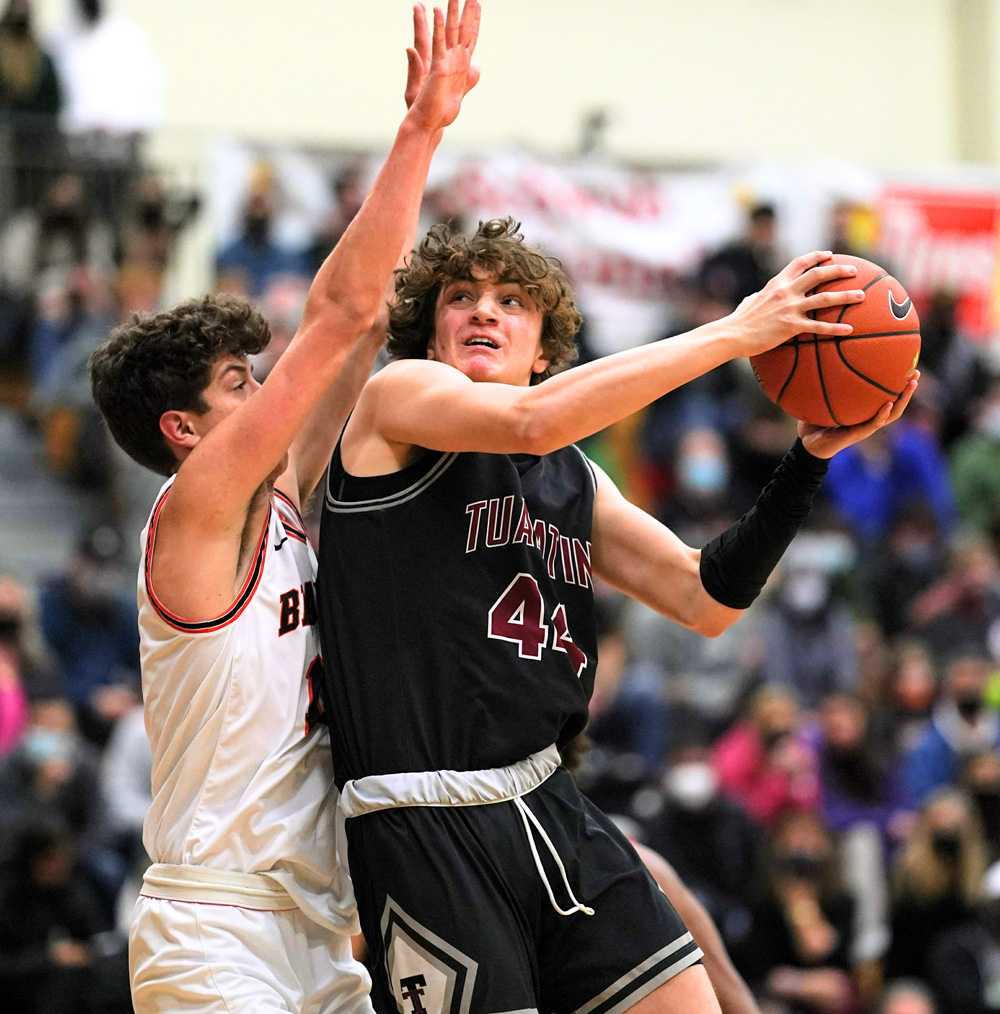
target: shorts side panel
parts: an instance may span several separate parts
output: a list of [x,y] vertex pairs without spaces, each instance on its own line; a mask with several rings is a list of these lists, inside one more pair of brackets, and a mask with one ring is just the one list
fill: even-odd
[[574,856],[566,868],[577,896],[596,911],[594,916],[559,917],[550,907],[545,913],[543,930],[539,941],[542,973],[542,1008],[565,1014],[609,1014],[624,1011],[684,969],[701,960],[702,954],[680,917],[647,870],[635,850],[613,822],[580,793],[570,775],[563,770],[525,799],[553,837],[561,854]]

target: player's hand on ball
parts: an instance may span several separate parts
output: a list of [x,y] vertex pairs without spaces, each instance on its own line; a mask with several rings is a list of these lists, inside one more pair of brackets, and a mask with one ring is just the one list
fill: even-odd
[[813,293],[816,287],[828,282],[853,276],[857,272],[853,266],[829,262],[832,256],[831,251],[814,251],[794,259],[759,291],[745,298],[729,318],[740,329],[744,350],[741,355],[752,356],[767,351],[802,333],[809,333],[821,336],[844,336],[853,333],[852,325],[816,320],[809,316],[812,311],[861,302],[864,298],[864,291],[854,289]]
[[421,4],[414,7],[414,46],[407,50],[408,72],[405,99],[414,119],[427,129],[438,130],[448,126],[457,117],[463,98],[479,81],[479,70],[471,63],[478,36],[481,12],[479,0],[467,0],[459,15],[459,0],[449,0],[446,16],[439,7],[434,9],[433,36],[429,35],[425,9]]
[[912,370],[908,376],[906,387],[895,401],[887,401],[872,419],[858,425],[846,427],[822,427],[800,421],[797,426],[798,434],[809,453],[820,458],[830,458],[841,450],[867,438],[877,431],[899,419],[905,410],[918,386],[920,374],[918,370]]

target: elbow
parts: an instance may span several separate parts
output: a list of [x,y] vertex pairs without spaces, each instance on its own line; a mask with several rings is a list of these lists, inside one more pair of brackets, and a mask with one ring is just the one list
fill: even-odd
[[560,448],[555,441],[552,427],[545,412],[531,395],[529,388],[523,397],[516,402],[511,426],[516,452],[542,456]]
[[320,327],[332,338],[350,342],[373,331],[379,321],[381,306],[379,300],[349,299],[333,299],[326,297],[310,297],[306,307],[304,318],[310,325]]
[[713,639],[719,637],[729,629],[735,621],[735,617],[733,618],[714,616],[699,617],[692,627],[695,631],[702,636]]

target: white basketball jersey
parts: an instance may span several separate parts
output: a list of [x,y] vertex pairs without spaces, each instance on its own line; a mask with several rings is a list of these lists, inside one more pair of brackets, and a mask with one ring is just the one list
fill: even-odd
[[171,491],[172,477],[162,488],[141,537],[143,562],[138,581],[139,626],[145,720],[152,751],[152,802],[144,824],[143,842],[152,861],[274,876],[309,918],[338,931],[357,932],[354,896],[345,865],[336,855],[335,817],[337,797],[327,728],[311,720],[318,712],[320,651],[316,625],[315,581],[316,561],[301,519],[291,502],[275,491],[242,588],[229,608],[216,619],[194,622],[172,613],[158,600],[150,577],[158,516]]

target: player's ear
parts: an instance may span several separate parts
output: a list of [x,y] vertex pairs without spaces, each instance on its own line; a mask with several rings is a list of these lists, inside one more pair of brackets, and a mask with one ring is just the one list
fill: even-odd
[[538,353],[532,367],[532,373],[537,374],[544,373],[548,368],[550,364],[550,360],[546,355],[543,346],[539,342]]
[[176,410],[169,410],[161,415],[159,422],[159,428],[167,442],[172,448],[183,448],[190,450],[198,443],[201,437],[194,426],[189,413]]
[[426,349],[426,360],[435,360],[436,356],[434,346],[434,336],[432,335],[428,341]]

